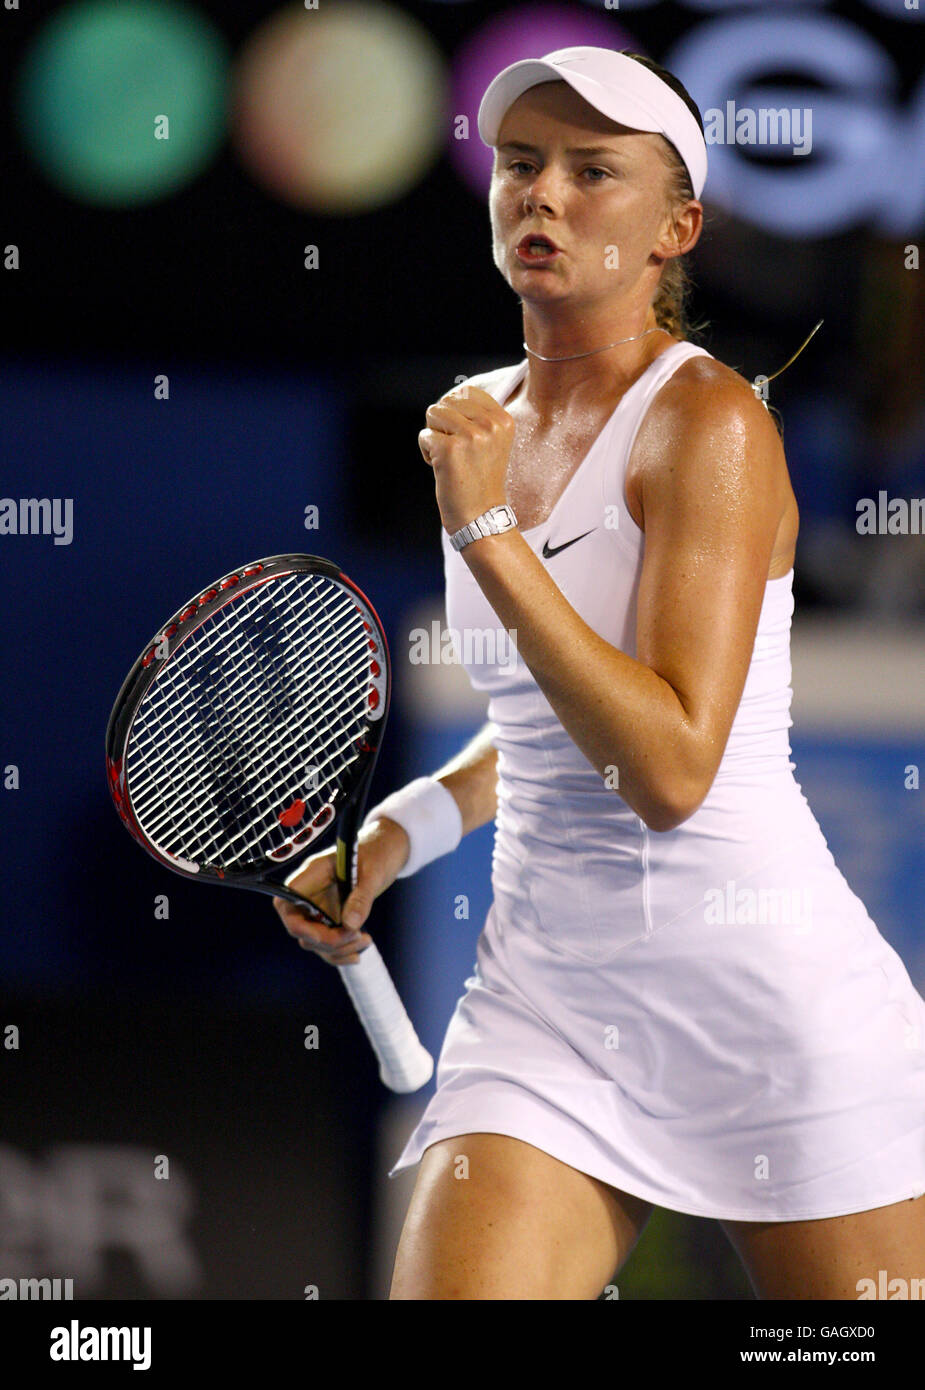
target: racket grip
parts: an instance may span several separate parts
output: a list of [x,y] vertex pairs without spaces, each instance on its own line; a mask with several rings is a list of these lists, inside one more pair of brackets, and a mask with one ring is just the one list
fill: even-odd
[[433,1075],[433,1059],[419,1040],[385,964],[374,943],[363,951],[355,964],[337,967],[380,1064],[380,1078],[387,1087],[396,1093],[410,1093],[423,1087]]

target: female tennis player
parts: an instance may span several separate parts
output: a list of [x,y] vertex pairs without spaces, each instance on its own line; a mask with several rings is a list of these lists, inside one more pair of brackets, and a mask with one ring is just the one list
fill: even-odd
[[[789,636],[798,512],[778,432],[764,403],[742,377],[685,339],[683,256],[700,238],[707,161],[701,116],[680,82],[648,59],[598,48],[570,48],[506,67],[488,87],[479,110],[479,135],[495,149],[490,201],[494,262],[523,305],[524,361],[468,380],[428,409],[418,445],[433,471],[443,535],[449,627],[504,630],[517,636],[517,669],[485,660],[466,666],[474,687],[489,694],[489,723],[454,761],[370,810],[361,839],[358,883],[334,931],[278,900],[289,933],[333,962],[353,962],[370,939],[361,930],[376,895],[494,819],[493,906],[478,941],[477,965],[446,1032],[434,1095],[392,1172],[421,1163],[394,1268],[393,1299],[594,1299],[619,1273],[655,1205],[720,1221],[760,1298],[857,1300],[870,1281],[925,1278],[925,1001],[836,866],[789,762]],[[336,913],[332,853],[310,859],[295,884],[309,898]]]

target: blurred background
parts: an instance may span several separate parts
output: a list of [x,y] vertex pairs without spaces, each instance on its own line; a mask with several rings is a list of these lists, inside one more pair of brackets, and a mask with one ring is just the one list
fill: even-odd
[[[388,629],[398,690],[373,797],[437,766],[483,723],[484,708],[456,667],[412,665],[409,632],[443,618],[439,519],[416,441],[426,407],[463,377],[522,358],[520,305],[492,265],[486,199],[491,159],[474,122],[486,83],[507,63],[575,43],[645,52],[677,73],[703,111],[766,106],[811,110],[813,149],[711,143],[705,233],[693,256],[695,340],[750,379],[781,368],[820,318],[825,324],[798,361],[771,386],[802,518],[795,579],[793,755],[799,780],[850,883],[924,991],[925,546],[920,511],[888,505],[925,496],[925,295],[919,261],[925,218],[924,13],[900,0],[806,3],[705,0],[491,5],[448,1],[321,0],[321,4],[145,0],[32,1],[0,10],[0,295],[0,549],[6,630],[0,648],[0,915],[0,1277],[72,1277],[77,1299],[382,1299],[414,1173],[385,1178],[431,1090],[400,1102],[386,1092],[339,980],[285,937],[268,901],[206,889],[164,872],[122,832],[105,792],[102,735],[125,671],[166,615],[217,575],[264,554],[301,550],[333,557],[370,594]],[[468,974],[488,903],[491,836],[487,827],[378,904],[373,929],[427,1044],[435,1051]],[[656,1213],[619,1282],[621,1299],[742,1299],[751,1293],[718,1228],[674,1213]]]

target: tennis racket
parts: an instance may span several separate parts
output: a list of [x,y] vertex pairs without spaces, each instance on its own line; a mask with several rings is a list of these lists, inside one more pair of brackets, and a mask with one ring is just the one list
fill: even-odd
[[[390,662],[383,628],[369,600],[336,565],[320,557],[296,554],[269,557],[224,575],[177,611],[138,657],[116,699],[106,733],[108,787],[124,826],[157,861],[185,877],[204,883],[247,888],[306,905],[286,881],[298,872],[293,866],[336,823],[336,877],[341,904],[356,882],[356,842],[390,704]],[[354,964],[337,967],[378,1058],[382,1082],[397,1093],[423,1087],[433,1073],[433,1060],[419,1041],[376,946],[369,945]],[[331,917],[312,903],[311,912],[332,927]]]

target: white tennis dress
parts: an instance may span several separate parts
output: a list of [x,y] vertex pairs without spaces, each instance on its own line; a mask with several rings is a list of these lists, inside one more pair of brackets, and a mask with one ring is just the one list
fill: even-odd
[[[498,807],[492,869],[493,901],[477,945],[477,963],[449,1025],[438,1065],[436,1091],[389,1176],[417,1162],[427,1146],[448,1136],[487,1131],[518,1137],[586,1174],[661,1206],[697,1216],[765,1221],[829,1217],[881,1206],[925,1192],[925,1006],[900,959],[845,882],[794,776],[790,754],[792,572],[768,583],[746,684],[714,784],[698,812],[669,833],[654,833],[602,779],[571,740],[525,665],[472,642],[466,669],[475,689],[488,692],[498,758]],[[664,351],[626,392],[544,524],[522,532],[554,579],[575,610],[605,641],[635,656],[635,606],[645,540],[624,503],[624,471],[636,433],[654,395],[681,363],[705,350],[682,342]],[[498,618],[444,533],[448,625],[454,630],[501,628]],[[527,371],[527,360],[471,379],[503,404]]]

